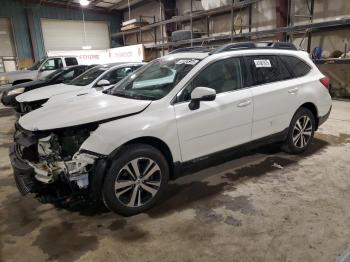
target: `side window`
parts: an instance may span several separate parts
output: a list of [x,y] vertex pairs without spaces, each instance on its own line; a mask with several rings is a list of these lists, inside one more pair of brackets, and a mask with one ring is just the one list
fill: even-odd
[[80,68],[75,68],[74,70],[74,74],[73,78],[75,78],[79,76],[80,75],[85,72],[85,68],[81,68],[79,67]]
[[74,78],[74,70],[70,70],[68,71],[62,75],[62,77],[64,81],[71,80]]
[[53,59],[48,59],[43,65],[41,69],[46,70],[55,70],[59,69],[63,67],[62,59],[60,58],[51,58]]
[[69,58],[65,58],[66,67],[67,66],[78,65],[77,59],[75,57],[71,57]]
[[254,78],[254,85],[258,85],[265,84],[273,82],[280,81],[292,78],[292,76],[284,65],[280,61],[277,56],[251,56],[247,58],[248,66],[251,70],[252,77]]
[[235,57],[219,61],[209,65],[196,76],[189,86],[185,88],[185,89],[180,96],[179,101],[189,101],[192,90],[197,87],[208,87],[216,90],[217,94],[231,91],[239,89],[243,87],[242,82],[242,74],[241,70],[240,59]]
[[132,67],[123,67],[125,68],[120,68],[113,70],[105,75],[103,78],[104,79],[108,80],[111,84],[115,84],[117,83],[125,77],[131,73],[132,73]]
[[304,76],[310,72],[311,68],[310,66],[300,59],[292,56],[281,56],[281,61],[282,59],[283,63],[287,65],[289,69],[293,74],[295,78]]

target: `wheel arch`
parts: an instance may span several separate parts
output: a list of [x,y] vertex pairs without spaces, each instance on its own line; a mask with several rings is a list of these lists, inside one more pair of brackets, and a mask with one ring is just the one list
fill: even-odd
[[315,132],[318,128],[319,124],[318,110],[315,104],[311,102],[307,102],[303,104],[297,109],[299,110],[301,108],[306,108],[310,110],[314,116],[315,120],[315,124],[316,124],[315,128]]
[[132,144],[146,144],[154,147],[160,151],[165,157],[168,163],[169,167],[170,174],[170,178],[173,178],[175,173],[174,166],[174,162],[172,153],[168,145],[162,140],[158,138],[150,136],[143,136],[145,137],[140,137],[130,140],[119,147],[118,149],[122,148],[124,146]]

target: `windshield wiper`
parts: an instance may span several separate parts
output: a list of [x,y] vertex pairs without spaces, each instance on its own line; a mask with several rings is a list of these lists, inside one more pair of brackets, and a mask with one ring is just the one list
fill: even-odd
[[111,94],[117,96],[121,97],[134,99],[143,100],[155,100],[155,97],[152,97],[141,95],[128,93],[120,91],[116,92],[116,91]]

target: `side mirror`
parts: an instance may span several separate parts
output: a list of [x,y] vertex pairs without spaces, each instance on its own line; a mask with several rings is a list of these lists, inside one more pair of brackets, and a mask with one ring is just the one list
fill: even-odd
[[108,80],[104,79],[100,80],[99,80],[96,85],[97,87],[101,87],[111,85],[111,84]]
[[215,100],[216,96],[216,92],[214,89],[205,87],[197,87],[192,91],[191,96],[191,101],[189,104],[189,108],[190,110],[194,110],[199,109],[200,105],[200,101],[211,101]]

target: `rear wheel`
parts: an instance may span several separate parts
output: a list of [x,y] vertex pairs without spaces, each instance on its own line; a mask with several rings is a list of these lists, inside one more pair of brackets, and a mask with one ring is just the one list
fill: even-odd
[[292,120],[289,129],[288,136],[286,140],[284,145],[284,149],[289,152],[294,154],[298,154],[303,152],[307,149],[311,142],[313,138],[315,129],[315,117],[309,109],[305,108],[302,108],[297,111]]
[[105,205],[111,210],[122,215],[128,216],[142,212],[152,207],[161,197],[169,179],[169,169],[167,161],[160,151],[151,146],[143,144],[128,145],[116,156],[108,172],[104,183],[102,192]]

